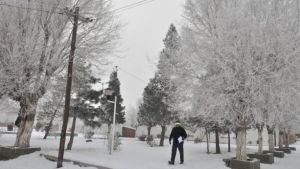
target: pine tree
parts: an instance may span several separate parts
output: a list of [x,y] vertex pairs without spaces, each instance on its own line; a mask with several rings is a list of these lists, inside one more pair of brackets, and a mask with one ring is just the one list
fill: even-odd
[[172,24],[171,24],[164,40],[163,39],[164,45],[164,49],[161,51],[158,66],[158,72],[159,72],[167,76],[168,77],[174,76],[175,72],[174,71],[173,66],[175,66],[177,58],[179,53],[180,47],[180,38],[175,26]]
[[[100,117],[103,113],[103,111],[100,106],[94,106],[100,103],[100,98],[102,94],[102,90],[99,91],[92,89],[90,85],[89,87],[85,89],[84,93],[79,96],[76,100],[76,104],[73,106],[73,110],[76,116],[82,120],[86,126],[93,127],[91,128],[101,127],[102,121],[101,123]],[[89,84],[92,85],[96,84],[99,80],[100,79],[95,79],[94,77],[90,77]]]
[[113,90],[113,94],[108,98],[104,97],[101,99],[101,105],[100,109],[102,110],[102,113],[100,118],[102,122],[108,125],[108,134],[109,136],[111,126],[113,122],[114,106],[115,105],[107,101],[111,100],[109,101],[114,101],[115,95],[117,99],[116,110],[116,122],[117,124],[121,124],[125,123],[125,106],[122,105],[123,99],[120,92],[120,82],[118,78],[118,72],[116,68],[111,74],[108,86],[109,89]]
[[158,70],[155,76],[154,80],[158,89],[153,89],[161,92],[160,94],[162,105],[159,111],[158,119],[158,123],[162,129],[161,135],[160,146],[163,146],[164,142],[164,138],[166,127],[173,119],[177,118],[177,110],[172,108],[175,103],[175,94],[176,90],[175,86],[171,80],[172,79],[176,79],[174,71],[172,67],[174,65],[179,53],[180,47],[180,38],[177,31],[175,25],[171,24],[169,29],[164,40],[163,39],[164,44],[164,48],[160,54],[158,66]]
[[154,78],[152,78],[147,86],[145,87],[143,95],[143,103],[140,105],[139,110],[138,117],[138,121],[140,125],[146,125],[148,128],[148,139],[150,135],[151,127],[152,127],[156,125],[160,125],[162,129],[160,142],[160,146],[163,146],[166,128],[167,125],[171,123],[176,116],[177,115],[174,111],[170,111],[170,107],[168,106],[169,94],[171,90],[169,83],[169,79],[164,78],[161,74],[156,73]]
[[174,99],[173,95],[176,90],[174,85],[172,85],[171,80],[173,77],[174,73],[172,69],[172,65],[178,54],[180,47],[180,39],[175,26],[171,24],[166,36],[163,41],[165,46],[160,55],[158,66],[158,70],[155,75],[155,77],[150,80],[149,84],[145,87],[143,95],[143,103],[139,106],[138,121],[139,125],[146,125],[148,130],[148,139],[150,136],[151,128],[156,125],[160,125],[162,129],[161,133],[160,146],[164,146],[164,139],[166,130],[166,126],[176,118],[177,118],[177,112],[172,108],[172,104],[174,104]]
[[73,98],[71,100],[71,116],[73,116],[73,119],[71,129],[71,134],[69,142],[67,146],[67,150],[71,150],[73,142],[77,117],[81,119],[84,123],[86,125],[93,127],[98,127],[101,125],[98,119],[94,116],[98,115],[99,117],[99,112],[97,115],[96,109],[96,108],[91,105],[89,99],[89,95],[91,92],[93,84],[94,84],[100,80],[98,79],[97,79],[92,76],[91,65],[86,63],[85,59],[79,58],[75,60],[74,68],[73,81],[72,94]]
[[147,138],[150,138],[151,132],[151,128],[157,125],[156,119],[154,115],[153,117],[153,111],[151,111],[149,105],[151,105],[149,97],[150,93],[147,93],[150,91],[145,89],[147,88],[144,89],[143,98],[143,102],[139,105],[138,110],[137,119],[139,127],[140,126],[145,125],[147,128]]

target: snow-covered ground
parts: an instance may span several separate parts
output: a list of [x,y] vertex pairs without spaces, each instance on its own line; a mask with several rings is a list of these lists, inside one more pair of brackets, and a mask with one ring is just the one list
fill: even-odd
[[[72,151],[65,151],[65,158],[108,167],[115,169],[200,169],[227,169],[222,160],[225,157],[233,157],[234,153],[228,153],[226,145],[221,145],[222,150],[222,154],[218,155],[214,154],[206,154],[206,144],[195,144],[192,142],[185,142],[185,163],[182,165],[179,164],[179,153],[176,157],[176,164],[173,166],[168,165],[167,162],[170,158],[171,147],[168,143],[163,147],[148,147],[145,142],[138,141],[137,139],[129,139],[123,138],[122,141],[121,150],[113,153],[113,155],[109,155],[105,144],[106,144],[105,140],[99,139],[95,139],[90,143],[86,143],[84,139],[76,136]],[[7,161],[0,161],[0,169],[52,169],[56,168],[56,163],[48,161],[43,157],[38,156],[43,153],[57,156],[57,153],[59,138],[50,137],[46,140],[42,139],[41,135],[34,135],[30,144],[34,147],[38,146],[42,148],[42,152],[38,152],[28,155],[22,156],[16,159]],[[261,164],[261,169],[298,169],[300,165],[300,144],[299,144],[293,146],[297,147],[297,151],[293,151],[292,154],[286,154],[284,159],[275,158],[275,164],[271,165]],[[14,141],[14,136],[10,135],[2,135],[0,138],[0,145],[12,145]],[[81,167],[75,166],[69,163],[64,163],[64,169],[82,169]],[[249,151],[255,151],[257,147],[248,147]],[[211,144],[212,153],[214,150],[214,144]]]

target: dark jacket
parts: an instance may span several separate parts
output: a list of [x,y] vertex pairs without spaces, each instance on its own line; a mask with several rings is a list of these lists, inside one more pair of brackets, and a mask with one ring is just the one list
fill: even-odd
[[173,140],[173,144],[178,144],[178,139],[180,136],[184,139],[182,140],[186,139],[187,135],[185,129],[183,127],[179,126],[176,126],[172,129],[169,139],[170,142],[172,138]]

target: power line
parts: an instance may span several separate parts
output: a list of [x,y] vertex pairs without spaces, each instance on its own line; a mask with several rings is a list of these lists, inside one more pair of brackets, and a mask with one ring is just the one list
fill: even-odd
[[129,75],[143,82],[148,83],[148,82],[136,75],[127,71],[120,67],[118,67],[119,69],[120,70]]
[[14,5],[5,3],[0,3],[0,6],[5,6],[13,8],[24,9],[35,11],[38,11],[48,13],[52,12],[57,14],[66,15],[63,13],[56,12],[40,9],[27,7],[19,6]]
[[[62,15],[70,16],[74,16],[77,14],[74,14],[69,11],[68,10],[67,12],[68,8],[63,9],[59,8],[57,9],[66,10],[62,12],[51,11],[40,9],[27,7],[19,6],[14,5],[5,3],[0,3],[0,6],[6,6],[8,7],[21,9],[37,11],[48,13],[50,13],[50,12]],[[154,1],[156,0],[142,0],[140,1],[126,5],[116,9],[115,9],[110,12],[117,12],[115,13],[122,12],[123,12],[130,9],[144,5]],[[122,68],[122,70],[119,66],[120,70],[121,70],[126,73],[139,80],[143,82],[148,83],[148,82],[132,73],[131,73],[127,71]],[[86,18],[84,19],[88,19],[92,20],[90,18]],[[81,17],[80,14],[79,17]],[[95,19],[97,19],[96,17]]]
[[143,0],[130,4],[124,6],[116,9],[114,10],[112,10],[112,12],[116,12],[116,13],[124,11],[137,7],[150,3],[156,0]]
[[[55,13],[61,15],[65,15],[69,16],[69,15],[73,16],[76,15],[68,12],[67,14],[65,10],[69,9],[67,8],[64,9],[60,8],[56,8],[62,10],[62,12],[52,11],[40,9],[27,7],[20,6],[4,3],[0,3],[0,6],[6,6],[11,8],[15,8],[27,10],[37,11],[41,12],[50,13],[50,12]],[[123,12],[130,9],[144,5],[154,1],[156,0],[142,0],[140,1],[123,6],[119,8],[113,10],[108,13],[114,12],[119,13],[119,12]],[[94,19],[98,19],[100,18],[96,18]]]

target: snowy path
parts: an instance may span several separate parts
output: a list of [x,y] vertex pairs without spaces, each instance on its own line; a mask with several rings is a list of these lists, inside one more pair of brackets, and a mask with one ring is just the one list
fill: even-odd
[[[137,139],[123,139],[120,151],[114,153],[111,157],[106,150],[104,140],[97,139],[90,143],[86,143],[84,139],[80,138],[75,138],[75,142],[72,151],[65,151],[65,157],[71,159],[86,162],[88,163],[110,167],[114,169],[200,169],[227,169],[222,160],[225,157],[231,157],[235,154],[226,152],[227,148],[226,145],[221,145],[222,150],[222,154],[218,155],[214,154],[207,155],[205,152],[206,148],[205,144],[195,144],[191,142],[185,142],[185,164],[181,165],[179,163],[179,153],[176,157],[176,164],[170,167],[167,163],[170,157],[171,146],[167,144],[163,147],[148,147],[145,142],[138,141]],[[20,157],[14,160],[6,161],[0,161],[0,169],[54,169],[57,163],[50,162],[39,156],[40,152],[29,155]],[[298,151],[294,151],[290,154],[286,155],[284,159],[275,158],[275,164],[271,165],[262,164],[260,169],[298,169],[300,164],[300,145],[296,145]],[[59,139],[51,138],[51,137],[47,140],[43,140],[39,137],[34,137],[32,140],[32,146],[42,146],[42,153],[50,154],[57,156],[57,150]],[[0,139],[0,145],[13,145],[14,137],[2,136]],[[64,169],[79,169],[80,167],[65,163]],[[249,149],[253,151],[257,147],[250,147]],[[214,144],[211,144],[212,151],[214,151]]]

